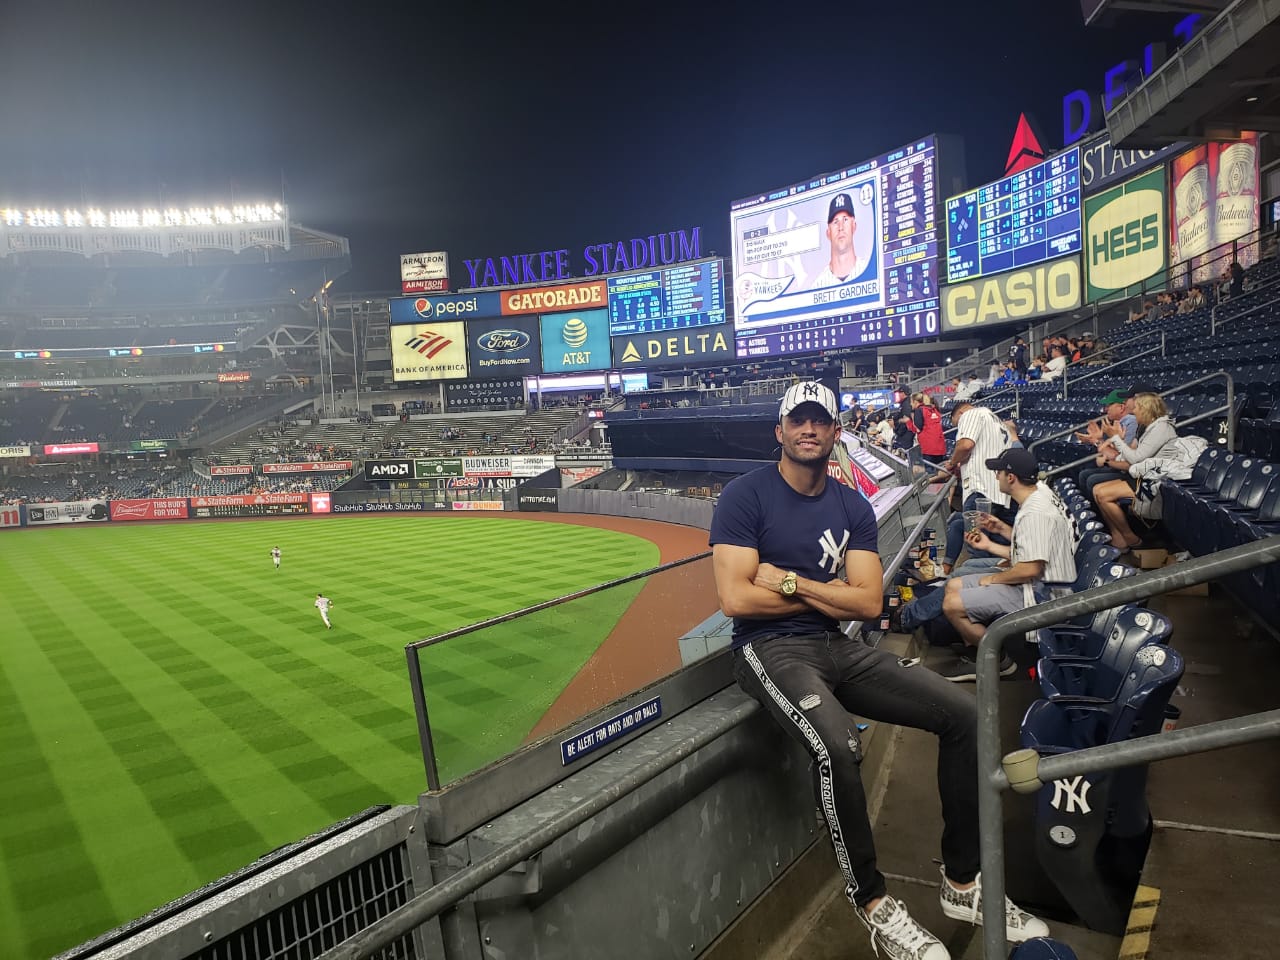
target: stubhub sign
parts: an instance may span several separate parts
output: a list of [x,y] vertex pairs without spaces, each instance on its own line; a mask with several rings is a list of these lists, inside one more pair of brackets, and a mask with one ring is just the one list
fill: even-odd
[[502,314],[500,294],[493,292],[478,293],[389,298],[390,320],[392,324],[420,323],[424,321],[455,320],[484,317],[496,317]]
[[979,326],[990,326],[1017,321],[1026,321],[1079,308],[1082,304],[1083,285],[1079,258],[1073,255],[1023,269],[1010,271],[973,281],[944,287],[942,297],[944,331],[964,330]]
[[1164,270],[1166,265],[1168,232],[1165,216],[1165,169],[1160,167],[1085,200],[1085,250],[1087,299],[1091,302],[1117,294],[1126,295],[1136,292],[1128,289]]

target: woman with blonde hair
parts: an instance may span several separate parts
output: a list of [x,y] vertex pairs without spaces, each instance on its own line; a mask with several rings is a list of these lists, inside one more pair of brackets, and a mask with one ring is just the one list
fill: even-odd
[[1097,484],[1093,491],[1094,500],[1108,529],[1113,545],[1123,548],[1136,549],[1142,546],[1141,538],[1135,534],[1129,524],[1121,501],[1133,499],[1138,485],[1137,477],[1144,471],[1136,465],[1160,456],[1162,448],[1178,438],[1167,407],[1159,394],[1141,393],[1134,398],[1134,413],[1142,434],[1132,446],[1125,443],[1122,436],[1113,436],[1111,444],[1102,446],[1095,462],[1099,467],[1106,466],[1127,473],[1126,477]]

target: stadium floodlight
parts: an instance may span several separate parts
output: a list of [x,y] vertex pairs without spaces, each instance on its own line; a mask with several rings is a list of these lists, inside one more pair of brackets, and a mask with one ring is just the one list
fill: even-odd
[[0,207],[0,223],[9,228],[31,228],[150,229],[253,224],[279,223],[285,218],[284,204],[278,203],[262,203],[189,207],[185,209],[170,207],[162,211],[156,208],[126,208],[104,211],[98,208],[89,208],[83,211],[68,208],[61,211],[44,207]]

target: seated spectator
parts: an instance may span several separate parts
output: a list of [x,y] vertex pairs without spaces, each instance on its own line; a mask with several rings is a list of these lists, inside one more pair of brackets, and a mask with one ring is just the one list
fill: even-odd
[[1232,298],[1242,295],[1244,291],[1244,286],[1245,272],[1242,266],[1237,261],[1233,261],[1227,271],[1227,276],[1229,280],[1229,293]]
[[994,386],[1004,373],[1004,367],[999,363],[993,361],[989,368],[986,380],[986,385],[990,387]]
[[1160,314],[1159,307],[1155,301],[1151,300],[1147,300],[1143,302],[1144,319],[1153,322],[1158,319]]
[[1106,525],[1113,545],[1121,548],[1136,549],[1142,546],[1142,540],[1133,531],[1127,520],[1122,502],[1132,499],[1137,488],[1137,478],[1143,471],[1134,472],[1133,468],[1154,457],[1158,457],[1167,444],[1177,440],[1177,434],[1165,402],[1154,392],[1135,393],[1133,411],[1142,434],[1135,444],[1129,446],[1119,435],[1113,435],[1111,449],[1102,448],[1095,461],[1097,467],[1109,467],[1121,473],[1122,477],[1095,484],[1093,498]]
[[1050,358],[1043,368],[1041,379],[1048,381],[1054,380],[1063,375],[1068,363],[1067,358],[1062,347],[1054,347]]
[[[1114,437],[1120,436],[1128,447],[1135,443],[1138,423],[1132,412],[1133,400],[1125,391],[1114,390],[1102,399],[1103,416],[1086,424],[1085,432],[1076,432],[1075,437],[1083,443],[1092,444],[1101,454],[1105,445],[1111,455],[1116,452],[1112,442]],[[1093,488],[1101,482],[1124,478],[1124,473],[1111,467],[1097,465],[1080,469],[1078,485],[1087,497],[1091,497]]]
[[[943,592],[942,611],[972,652],[977,647],[989,624],[1005,615],[1054,597],[1048,583],[1069,584],[1076,576],[1071,525],[1059,499],[1038,478],[1039,465],[1034,455],[1023,449],[1012,448],[984,463],[996,475],[1000,490],[1018,505],[1012,525],[984,513],[977,528],[964,538],[971,547],[999,558],[983,572],[950,578]],[[976,677],[972,653],[942,675],[956,682],[973,681]],[[1009,676],[1017,671],[1013,659],[1002,653],[1000,675]],[[1010,540],[1007,545],[991,540],[992,532]]]

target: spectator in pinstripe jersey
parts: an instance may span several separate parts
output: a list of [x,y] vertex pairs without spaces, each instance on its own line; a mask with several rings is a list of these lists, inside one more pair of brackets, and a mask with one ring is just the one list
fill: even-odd
[[[1051,598],[1054,585],[1072,583],[1076,576],[1072,527],[1060,502],[1050,489],[1038,481],[1038,464],[1034,455],[1022,448],[1010,448],[984,464],[995,473],[1001,490],[1019,505],[1012,525],[984,513],[978,528],[965,537],[969,545],[1003,558],[992,572],[957,577],[947,581],[942,611],[961,636],[970,652],[978,645],[988,625],[1003,616]],[[976,680],[975,659],[963,656],[960,662],[943,676],[957,682]],[[1005,653],[1001,662],[1001,675],[1010,676],[1017,670],[1014,661]],[[992,532],[1008,538],[1008,546],[989,539]]]

